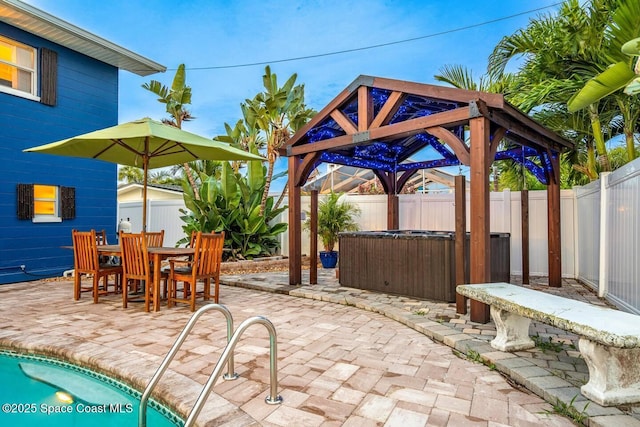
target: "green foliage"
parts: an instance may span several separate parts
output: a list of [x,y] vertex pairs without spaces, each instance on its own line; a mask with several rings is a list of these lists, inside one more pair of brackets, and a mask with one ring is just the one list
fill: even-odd
[[478,351],[468,348],[467,349],[467,356],[466,354],[467,359],[476,363],[484,364],[486,366],[491,370],[495,370],[496,368],[495,364],[490,362],[482,357],[482,356]]
[[[250,161],[245,175],[235,172],[230,162],[223,162],[220,178],[201,176],[202,182],[199,191],[199,201],[195,196],[190,186],[185,181],[183,184],[185,204],[189,212],[182,210],[183,215],[181,218],[186,224],[182,227],[187,237],[192,231],[215,232],[225,231],[225,260],[238,260],[271,255],[279,246],[278,235],[287,229],[287,223],[270,224],[287,207],[273,208],[273,197],[269,197],[263,214],[260,213],[260,203],[265,182],[266,168],[258,161]],[[178,243],[189,243],[186,237]]]
[[[318,233],[326,251],[332,251],[338,240],[338,233],[346,231],[356,231],[360,228],[354,220],[354,216],[360,215],[360,209],[357,205],[344,201],[340,202],[340,198],[341,194],[332,192],[318,204]],[[305,223],[305,227],[310,227],[310,217]]]
[[157,100],[165,105],[166,111],[172,118],[169,122],[180,129],[183,121],[187,121],[195,118],[186,110],[185,105],[191,104],[191,87],[186,86],[186,77],[185,64],[180,64],[174,77],[171,88],[167,87],[157,80],[152,80],[142,85],[143,88],[150,91],[158,96]]
[[137,167],[122,165],[124,166],[119,166],[118,173],[118,180],[127,183],[143,183],[143,170]]
[[553,342],[551,337],[548,337],[545,341],[544,337],[539,336],[539,334],[535,334],[537,335],[531,337],[535,344],[535,346],[543,350],[544,353],[547,350],[553,351],[558,353],[564,350],[562,343]]
[[556,399],[556,405],[553,405],[553,412],[567,417],[573,420],[578,424],[584,424],[588,417],[586,410],[590,403],[591,402],[586,403],[581,412],[573,405],[578,395],[575,395],[568,404]]

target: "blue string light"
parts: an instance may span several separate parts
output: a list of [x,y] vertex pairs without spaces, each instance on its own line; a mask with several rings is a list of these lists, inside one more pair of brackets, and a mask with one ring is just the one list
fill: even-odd
[[[424,132],[389,141],[367,141],[359,145],[339,149],[339,152],[322,152],[319,161],[370,169],[376,169],[387,172],[396,172],[459,165],[460,162],[450,148],[439,141],[436,137]],[[450,110],[460,107],[460,103],[431,99],[415,95],[406,95],[388,123],[393,124]],[[552,172],[551,161],[546,153],[529,147],[513,146],[496,154],[495,160],[511,159],[526,168],[542,183],[547,185]],[[314,143],[348,134],[331,117],[327,118],[306,133],[307,143]],[[377,115],[388,100],[393,91],[371,87],[370,94],[373,105],[373,117]],[[403,163],[411,155],[430,145],[443,158],[420,162]],[[339,110],[357,126],[358,122],[358,97],[355,93]],[[457,126],[449,130],[463,141],[465,135],[464,126]]]
[[[521,165],[531,172],[542,184],[547,185],[549,184],[548,176],[549,176],[546,162],[543,159],[544,153],[541,154],[536,150],[529,147],[520,147],[496,153],[495,160],[501,160],[510,159]],[[543,166],[539,165],[527,157],[535,157],[541,162]]]

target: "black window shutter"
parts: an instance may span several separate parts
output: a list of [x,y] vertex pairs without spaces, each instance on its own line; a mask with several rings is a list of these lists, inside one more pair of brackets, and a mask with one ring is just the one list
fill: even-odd
[[54,106],[56,105],[57,95],[57,52],[44,48],[40,48],[40,70],[41,92],[40,102],[45,105]]
[[75,191],[75,187],[60,187],[61,203],[61,217],[63,220],[68,219],[74,219],[76,215]]
[[34,193],[32,184],[17,184],[17,215],[19,220],[32,219],[34,216]]

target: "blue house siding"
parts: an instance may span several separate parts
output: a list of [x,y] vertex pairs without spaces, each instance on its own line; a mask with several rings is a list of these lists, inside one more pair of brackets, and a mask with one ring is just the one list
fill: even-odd
[[[69,158],[35,153],[22,153],[23,149],[117,124],[118,109],[118,69],[0,22],[0,35],[37,48],[45,47],[58,53],[57,102],[56,106],[47,106],[34,101],[0,92],[0,158],[3,164],[3,172],[0,178],[0,284],[56,276],[73,267],[72,251],[60,247],[71,244],[71,230],[106,229],[109,241],[115,241],[117,194],[117,167],[113,164],[94,160]],[[41,184],[75,187],[76,218],[58,223],[35,223],[17,218],[17,201],[16,188],[17,184]],[[26,274],[20,270],[19,265],[26,265]]]

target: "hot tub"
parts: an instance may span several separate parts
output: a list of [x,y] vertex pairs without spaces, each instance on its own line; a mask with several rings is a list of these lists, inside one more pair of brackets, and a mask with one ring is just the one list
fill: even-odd
[[[455,251],[455,232],[445,231],[395,230],[387,231],[368,231],[339,233],[339,280],[341,285],[350,287],[439,301],[454,302],[456,297],[455,288],[455,270],[456,266]],[[491,280],[495,282],[510,282],[510,235],[506,233],[491,233]],[[469,276],[469,233],[467,233],[466,246],[465,274],[467,283]]]

